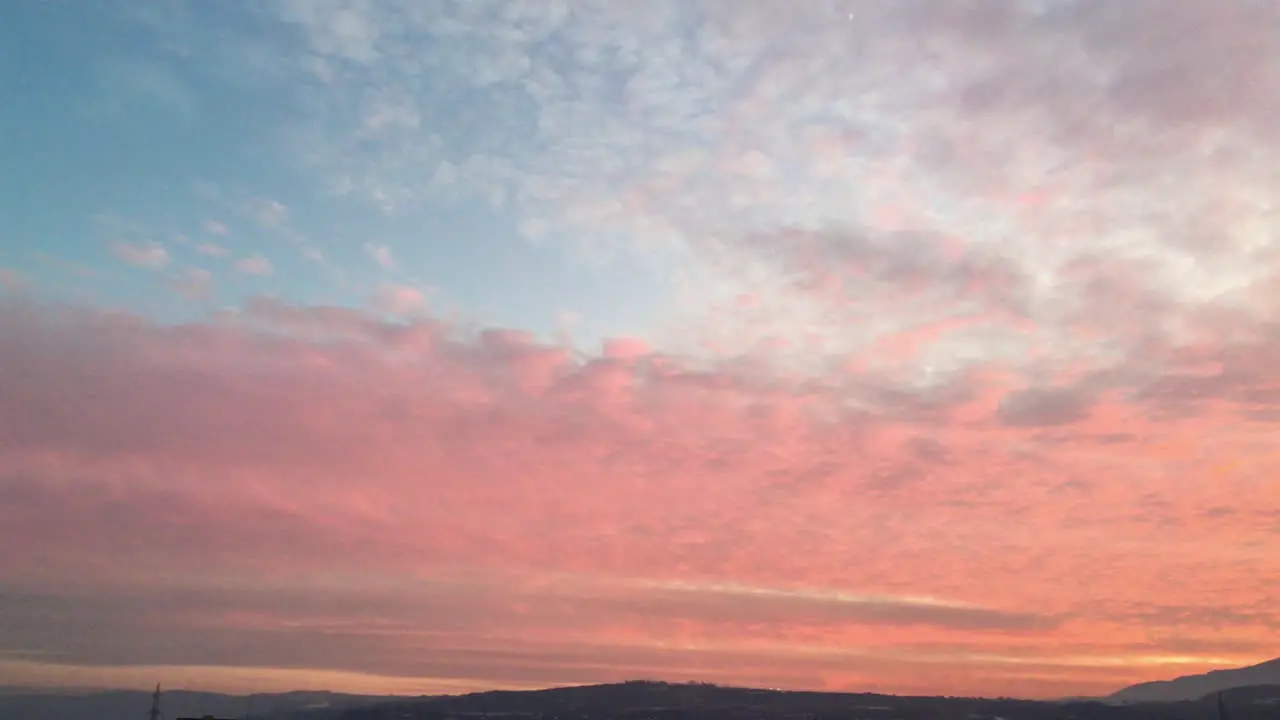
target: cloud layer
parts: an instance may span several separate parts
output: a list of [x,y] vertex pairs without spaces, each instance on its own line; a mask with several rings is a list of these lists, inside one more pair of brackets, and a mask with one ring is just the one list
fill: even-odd
[[[283,686],[312,669],[370,687],[524,686],[649,676],[775,686],[1020,695],[1079,694],[1274,655],[1260,640],[1280,631],[1280,450],[1280,243],[1275,233],[1280,181],[1280,6],[1259,0],[1037,0],[563,2],[283,0],[242,12],[176,4],[144,22],[166,47],[261,102],[263,185],[303,177],[288,189],[199,183],[186,220],[100,221],[97,254],[50,261],[86,271],[106,253],[200,306],[176,324],[163,308],[137,315],[52,303],[43,268],[0,271],[0,669],[34,682],[97,682],[133,668],[174,667],[232,682],[238,667],[266,667]],[[449,275],[454,296],[492,299],[513,317],[592,314],[597,325],[616,328],[641,303],[647,331],[586,347],[530,327],[494,327],[475,306],[450,316]],[[563,266],[625,269],[586,309],[522,290],[529,275]],[[502,222],[549,255],[503,254]],[[660,278],[672,296],[640,301],[641,278]],[[121,65],[185,88],[187,74]],[[225,287],[267,295],[223,306]]]
[[195,324],[165,327],[131,316],[46,306],[19,299],[0,308],[0,563],[6,568],[3,635],[12,651],[51,649],[63,664],[310,667],[384,675],[525,684],[652,676],[897,690],[1053,694],[1168,674],[1179,662],[1205,665],[1259,657],[1259,639],[1274,633],[1280,503],[1269,477],[1275,420],[1255,417],[1260,397],[1239,395],[1228,371],[1185,387],[1185,379],[1087,396],[1029,391],[998,365],[926,391],[865,372],[798,374],[748,354],[714,363],[664,354],[633,340],[617,340],[587,357],[510,330],[464,331],[431,319],[392,324],[354,310],[258,302]]
[[278,16],[296,40],[280,57],[312,85],[319,110],[301,137],[299,161],[329,180],[331,191],[398,213],[438,197],[477,197],[513,211],[529,237],[567,247],[644,254],[683,278],[680,307],[694,324],[715,323],[717,343],[774,342],[803,347],[816,328],[826,346],[869,355],[885,337],[912,328],[934,333],[929,367],[951,368],[976,355],[1099,367],[1174,345],[1212,342],[1273,318],[1280,247],[1271,236],[1278,190],[1273,125],[1278,36],[1279,13],[1269,4],[1051,2],[983,4],[966,1],[790,5],[772,2],[653,2],[640,9],[588,2],[539,5],[498,1],[477,3],[280,4]]

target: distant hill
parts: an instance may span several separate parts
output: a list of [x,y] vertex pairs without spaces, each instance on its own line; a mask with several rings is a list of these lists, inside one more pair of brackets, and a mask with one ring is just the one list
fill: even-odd
[[1280,686],[1280,658],[1244,668],[1211,671],[1204,674],[1185,676],[1171,680],[1143,683],[1127,687],[1111,695],[1109,700],[1119,702],[1172,702],[1196,700],[1206,695],[1229,689],[1259,686]]
[[[324,692],[297,692],[243,696],[176,690],[165,690],[160,701],[165,720],[173,720],[179,717],[201,717],[208,714],[229,718],[244,718],[251,708],[253,718],[276,717],[312,708],[349,708],[392,699],[384,696],[366,696]],[[0,693],[0,720],[145,720],[151,704],[151,693],[138,691],[79,692],[48,692],[27,691],[18,693]]]
[[[453,696],[396,697],[351,695],[325,692],[298,692],[247,697],[183,691],[165,691],[161,703],[165,720],[210,714],[227,718],[243,719],[252,708],[252,720],[1219,720],[1216,701],[1197,686],[1184,688],[1193,701],[1147,701],[1142,698],[1175,695],[1167,687],[1193,679],[1184,678],[1166,683],[1154,683],[1123,690],[1105,702],[1083,700],[1047,702],[1001,698],[909,697],[862,693],[785,691],[717,686],[708,684],[640,681],[528,691],[495,691]],[[133,691],[69,693],[4,692],[0,692],[0,720],[144,720],[151,702],[150,693]],[[1280,694],[1280,688],[1253,684],[1226,692],[1231,720],[1280,720],[1280,705],[1267,702]],[[1236,670],[1232,680],[1258,677],[1256,668]],[[1257,667],[1275,671],[1280,660]]]
[[1222,692],[1229,704],[1234,705],[1247,704],[1257,706],[1273,707],[1276,711],[1275,716],[1280,718],[1280,685],[1264,685],[1260,686],[1245,686],[1232,688]]
[[441,715],[453,718],[508,717],[514,720],[520,716],[555,718],[567,715],[580,718],[603,714],[620,717],[632,711],[644,711],[648,716],[660,710],[677,708],[697,710],[718,707],[745,706],[786,708],[792,710],[835,701],[848,707],[870,704],[879,696],[836,693],[789,692],[719,686],[700,683],[671,683],[656,681],[630,681],[621,683],[562,687],[523,691],[490,691],[460,695],[396,700],[349,712],[331,711],[304,713],[308,720],[320,720],[324,718],[397,718]]
[[[863,693],[788,691],[727,687],[706,684],[635,681],[614,684],[557,688],[547,690],[488,692],[457,696],[397,700],[341,710],[308,711],[279,720],[1218,720],[1214,703],[1184,704],[1185,708],[1162,704],[1111,705],[1099,702],[1043,702],[1027,700],[942,697],[910,697]],[[1232,715],[1231,720],[1280,720],[1273,715],[1248,712]]]

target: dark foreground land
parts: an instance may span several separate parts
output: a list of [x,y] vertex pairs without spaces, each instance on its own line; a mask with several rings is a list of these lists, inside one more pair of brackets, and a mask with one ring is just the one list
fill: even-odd
[[[1218,700],[1212,696],[1189,702],[1117,705],[1100,702],[1041,702],[1024,700],[889,696],[869,694],[768,691],[693,684],[632,682],[619,684],[522,692],[492,692],[460,696],[389,701],[358,708],[315,710],[293,714],[293,720],[775,720],[1219,720]],[[1280,695],[1280,687],[1240,688],[1225,693],[1227,720],[1280,720],[1280,703],[1266,702]]]
[[[1025,700],[890,696],[869,694],[776,691],[654,682],[627,683],[521,692],[489,692],[468,695],[412,698],[363,696],[318,692],[301,692],[247,697],[180,691],[165,692],[161,701],[163,720],[209,715],[236,720],[520,720],[1280,720],[1280,685],[1233,688],[1224,693],[1226,713],[1220,716],[1215,694],[1191,701],[1116,703],[1116,695],[1107,701],[1038,702]],[[47,694],[0,691],[0,720],[146,720],[151,693],[128,691],[75,694]]]

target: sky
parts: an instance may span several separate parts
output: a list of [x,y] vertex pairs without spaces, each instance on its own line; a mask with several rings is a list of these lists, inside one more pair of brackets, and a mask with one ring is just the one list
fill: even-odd
[[1130,683],[1258,662],[1280,655],[1280,220],[1280,4],[1258,0],[652,0],[263,0],[252,2],[18,0],[0,7],[0,371],[0,676],[13,686],[112,687],[432,693],[650,679],[806,689],[1040,697],[1104,694]]

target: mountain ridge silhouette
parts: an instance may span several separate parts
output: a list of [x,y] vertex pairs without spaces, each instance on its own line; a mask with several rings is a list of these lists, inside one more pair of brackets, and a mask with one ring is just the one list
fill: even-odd
[[1140,683],[1126,687],[1108,696],[1109,700],[1120,702],[1167,702],[1194,701],[1213,693],[1248,687],[1259,687],[1280,686],[1280,657],[1246,667],[1215,670],[1206,673],[1183,676],[1168,680]]

